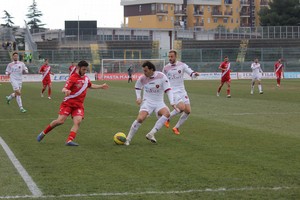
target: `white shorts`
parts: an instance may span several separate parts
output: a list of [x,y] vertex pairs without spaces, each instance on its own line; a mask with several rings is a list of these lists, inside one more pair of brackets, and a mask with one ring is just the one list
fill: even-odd
[[19,90],[21,90],[22,86],[22,82],[21,81],[11,80],[11,84],[14,91]]
[[256,74],[258,75],[253,75],[252,77],[252,81],[259,80],[257,81],[261,81],[261,79],[262,75],[260,74]]
[[155,112],[156,114],[157,117],[159,111],[163,108],[165,108],[169,109],[164,102],[160,102],[159,104],[159,102],[154,104],[150,104],[149,102],[145,101],[144,100],[142,104],[141,104],[139,112],[144,111],[146,111],[147,112],[149,116],[153,113],[151,112]]
[[190,101],[186,91],[182,92],[178,92],[174,93],[174,101],[176,105],[180,102],[183,102],[185,104],[190,104]]

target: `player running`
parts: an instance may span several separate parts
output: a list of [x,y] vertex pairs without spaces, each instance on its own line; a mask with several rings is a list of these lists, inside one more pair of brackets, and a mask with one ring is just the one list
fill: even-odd
[[[148,61],[147,61],[142,64],[144,75],[140,77],[137,81],[135,85],[136,95],[136,102],[140,107],[139,113],[136,119],[132,124],[129,132],[126,139],[125,145],[129,146],[132,139],[139,128],[146,118],[152,114],[152,112],[155,112],[158,119],[155,124],[151,131],[146,135],[146,139],[150,140],[153,143],[157,143],[157,142],[154,136],[157,131],[160,130],[169,117],[170,113],[169,109],[164,102],[164,93],[167,94],[171,105],[176,109],[175,104],[173,100],[173,94],[171,90],[170,84],[166,76],[161,72],[156,71],[156,68],[154,64]],[[143,89],[143,99],[141,95],[142,91]]]
[[220,96],[220,92],[225,82],[226,84],[227,82],[227,98],[231,98],[231,93],[230,86],[231,82],[230,73],[231,72],[229,58],[228,60],[228,56],[225,56],[224,58],[224,62],[221,63],[219,67],[219,70],[220,68],[222,72],[221,77],[221,82],[218,88],[217,92],[217,96]]
[[40,66],[39,73],[43,74],[42,75],[42,86],[41,97],[45,97],[44,96],[43,94],[47,87],[48,87],[48,99],[52,100],[51,99],[51,86],[52,86],[50,74],[54,75],[53,71],[52,73],[51,70],[51,66],[49,66],[49,62],[47,58],[45,58],[44,63],[41,67]]
[[28,111],[24,109],[22,103],[21,95],[22,83],[22,76],[23,72],[28,73],[28,69],[23,62],[19,61],[18,60],[19,56],[17,52],[14,52],[12,55],[13,61],[7,65],[6,71],[5,73],[10,77],[10,81],[14,92],[8,96],[6,96],[7,104],[10,104],[10,101],[14,98],[16,98],[16,100],[21,112],[24,113]]
[[176,60],[177,58],[177,53],[175,50],[171,50],[168,55],[169,59],[169,63],[163,68],[163,73],[168,77],[174,95],[174,99],[176,106],[179,109],[174,109],[170,114],[170,118],[166,121],[165,125],[168,129],[169,127],[170,119],[176,115],[180,113],[182,113],[176,125],[172,129],[173,132],[178,135],[180,134],[179,129],[180,126],[187,120],[189,115],[190,115],[191,111],[190,101],[185,88],[184,83],[184,73],[186,73],[191,77],[196,77],[200,75],[199,73],[192,70],[189,66],[182,62]]
[[101,85],[92,84],[89,78],[85,74],[88,69],[88,64],[85,60],[78,62],[78,67],[75,72],[67,81],[62,91],[66,95],[62,103],[61,102],[58,118],[50,123],[37,137],[37,141],[39,142],[53,129],[58,126],[63,124],[69,115],[71,115],[73,120],[73,125],[71,129],[68,137],[66,141],[66,146],[78,146],[78,144],[73,141],[75,138],[79,128],[80,123],[84,117],[84,102],[87,92],[87,88],[96,89],[108,89],[109,86],[105,83]]

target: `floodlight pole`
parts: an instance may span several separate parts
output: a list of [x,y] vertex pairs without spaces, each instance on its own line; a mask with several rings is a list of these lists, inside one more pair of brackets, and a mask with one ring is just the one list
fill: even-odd
[[79,60],[79,15],[78,17],[78,25],[77,30],[78,28],[77,32],[78,36],[77,45],[77,60]]

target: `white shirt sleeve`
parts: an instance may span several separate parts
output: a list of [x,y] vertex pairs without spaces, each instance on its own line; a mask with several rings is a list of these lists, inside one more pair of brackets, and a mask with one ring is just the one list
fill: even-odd
[[135,85],[136,98],[139,99],[141,99],[141,94],[143,87],[142,83],[141,82],[141,76],[137,81]]

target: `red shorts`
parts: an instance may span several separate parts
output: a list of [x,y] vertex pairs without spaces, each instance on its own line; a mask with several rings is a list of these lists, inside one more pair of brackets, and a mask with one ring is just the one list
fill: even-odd
[[277,78],[281,78],[282,71],[281,73],[281,71],[277,71],[279,72],[276,72],[276,76]]
[[66,105],[62,103],[60,107],[59,115],[64,115],[69,116],[71,114],[72,117],[78,116],[82,116],[80,117],[84,118],[84,107],[74,107]]
[[222,77],[221,79],[221,83],[226,83],[224,82],[229,83],[231,82],[231,78],[229,77]]
[[43,86],[51,86],[51,80],[43,80],[42,82]]

